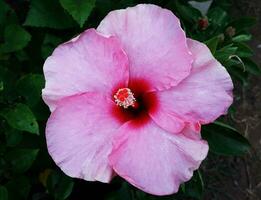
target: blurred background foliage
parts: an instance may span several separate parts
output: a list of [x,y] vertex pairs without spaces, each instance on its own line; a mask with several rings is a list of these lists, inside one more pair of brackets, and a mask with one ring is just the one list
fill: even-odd
[[[52,52],[57,45],[69,40],[87,28],[96,27],[109,11],[135,5],[139,3],[153,3],[172,10],[181,20],[182,25],[188,37],[194,38],[207,44],[213,54],[226,68],[230,74],[236,87],[246,87],[250,76],[261,74],[261,70],[251,58],[253,51],[246,43],[252,38],[249,30],[256,22],[255,18],[242,16],[236,19],[230,16],[230,11],[232,4],[230,0],[198,0],[194,1],[182,0],[65,0],[0,0],[0,200],[21,200],[25,199],[40,200],[88,199],[125,200],[131,200],[204,199],[204,180],[208,178],[204,176],[204,168],[194,173],[192,180],[182,185],[179,192],[174,195],[163,197],[156,197],[145,193],[133,187],[119,177],[115,178],[111,184],[94,183],[71,178],[62,173],[49,156],[46,147],[44,132],[46,122],[50,113],[48,109],[41,99],[41,90],[44,86],[44,79],[42,71],[44,61]],[[209,159],[220,159],[218,155],[233,156],[239,156],[249,151],[250,145],[247,140],[233,127],[233,115],[236,109],[232,105],[227,116],[219,119],[212,124],[203,127],[202,137],[207,140],[210,146],[210,154],[204,165],[208,166]]]

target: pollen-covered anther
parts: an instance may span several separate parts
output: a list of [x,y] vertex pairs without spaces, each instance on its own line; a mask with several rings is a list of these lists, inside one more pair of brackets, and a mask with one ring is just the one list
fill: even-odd
[[134,96],[134,95],[129,88],[120,88],[114,96],[115,101],[118,106],[121,106],[126,109],[127,108],[130,106],[135,107],[136,105],[136,100]]

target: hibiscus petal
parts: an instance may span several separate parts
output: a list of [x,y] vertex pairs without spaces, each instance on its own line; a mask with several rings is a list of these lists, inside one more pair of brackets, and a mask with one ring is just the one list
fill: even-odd
[[[167,195],[177,192],[180,184],[190,179],[193,174],[193,170],[197,170],[201,162],[206,157],[208,150],[208,146],[206,142],[202,140],[196,139],[195,140],[188,138],[182,134],[177,135],[173,134],[170,134],[156,125],[152,120],[151,122],[139,129],[133,128],[131,122],[126,123],[118,130],[117,137],[115,137],[113,150],[109,158],[112,166],[116,173],[138,188],[154,195]],[[186,128],[184,131],[188,131]]]
[[170,11],[154,5],[146,4],[141,4],[134,7],[110,12],[103,20],[98,27],[97,30],[105,34],[114,35],[118,37],[122,43],[124,51],[127,53],[130,63],[130,79],[144,79],[151,84],[150,90],[161,90],[169,88],[176,85],[190,73],[192,59],[187,47],[185,34],[180,25],[178,18]]
[[93,29],[87,29],[84,33],[68,42],[63,44],[56,48],[52,55],[46,61],[44,65],[44,71],[46,82],[45,88],[43,90],[43,98],[52,111],[54,110],[58,101],[65,97],[86,92],[99,92],[108,94],[116,85],[127,85],[129,76],[128,59],[126,55],[123,51],[118,41],[115,37],[106,37],[98,33]]
[[[185,122],[175,113],[170,109],[167,107],[163,107],[167,105],[162,105],[162,102],[160,98],[158,96],[157,99],[157,109],[155,109],[152,107],[148,107],[148,113],[151,118],[162,128],[167,131],[173,133],[177,133],[181,132],[185,125]],[[146,97],[150,97],[150,95],[154,95],[157,96],[155,92],[150,92],[145,94]]]
[[[213,56],[207,47],[202,43],[189,39],[188,40],[188,45],[194,58],[194,61],[191,74],[178,85],[167,91],[157,92],[157,96],[159,103],[159,109],[155,112],[150,112],[150,115],[157,124],[169,131],[171,129],[170,125],[165,127],[163,122],[173,120],[173,123],[176,123],[175,117],[187,122],[195,123],[199,122],[205,124],[213,121],[221,115],[226,113],[233,100],[232,95],[233,83],[227,71]],[[171,131],[175,132],[175,130]]]
[[96,93],[87,93],[78,95],[66,98],[60,102],[56,110],[51,115],[47,123],[46,131],[46,135],[48,150],[57,165],[68,175],[72,177],[76,177],[91,181],[97,180],[103,182],[109,182],[113,175],[113,171],[108,163],[108,156],[111,151],[112,145],[112,137],[115,131],[120,125],[118,121],[111,117],[110,109],[113,103],[113,102],[105,97]]

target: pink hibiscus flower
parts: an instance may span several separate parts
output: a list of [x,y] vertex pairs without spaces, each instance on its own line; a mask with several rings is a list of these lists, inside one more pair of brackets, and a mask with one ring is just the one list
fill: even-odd
[[42,94],[44,100],[52,112],[46,126],[46,137],[49,152],[55,162],[67,175],[91,181],[109,182],[114,175],[119,175],[135,186],[149,193],[157,195],[165,195],[177,192],[180,184],[189,180],[207,154],[208,150],[208,143],[200,138],[200,126],[211,122],[226,112],[232,101],[232,81],[226,70],[212,55],[206,45],[191,39],[187,39],[178,19],[172,12],[154,5],[142,4],[134,7],[110,12],[100,24],[97,29],[89,29],[70,41],[60,45],[46,61],[44,65],[46,84]]

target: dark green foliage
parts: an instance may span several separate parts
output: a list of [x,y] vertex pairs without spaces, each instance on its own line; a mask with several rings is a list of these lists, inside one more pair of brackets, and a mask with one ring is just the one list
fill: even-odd
[[217,36],[215,37],[214,37],[206,41],[205,42],[205,43],[208,47],[213,55],[214,53],[215,55],[219,41],[220,40],[218,36]]
[[202,199],[203,195],[204,185],[202,177],[200,172],[198,171],[196,171],[192,179],[187,183],[185,185],[184,189],[184,193],[188,196],[192,198],[199,199],[199,200]]
[[8,200],[13,200],[24,199],[22,200],[28,199],[29,191],[30,193],[31,185],[29,180],[29,176],[16,176],[11,180],[7,182],[6,187],[8,191]]
[[35,160],[38,153],[38,150],[32,149],[19,149],[17,148],[13,150],[8,152],[7,153],[5,156],[6,160],[10,163],[12,171],[15,173],[23,173],[27,171],[31,166],[34,161]]
[[[202,177],[198,170],[189,182],[183,184],[177,194],[164,197],[158,197],[147,194],[135,188],[120,178],[115,178],[110,185],[98,183],[89,183],[71,178],[62,173],[59,168],[55,166],[48,153],[45,141],[44,131],[49,112],[41,97],[41,91],[44,87],[43,66],[44,61],[52,52],[56,46],[71,39],[87,28],[96,27],[103,18],[109,11],[135,5],[139,3],[154,3],[171,10],[181,19],[181,24],[188,37],[204,42],[210,49],[213,55],[226,67],[237,87],[246,87],[250,76],[261,74],[261,70],[251,58],[253,52],[250,47],[246,44],[252,37],[249,30],[255,23],[255,19],[250,17],[243,17],[235,19],[230,16],[231,0],[214,0],[206,15],[189,4],[187,0],[70,0],[5,0],[0,0],[0,131],[0,200],[23,200],[27,199],[42,200],[89,199],[89,193],[97,196],[90,199],[125,200],[169,200],[202,199],[204,195],[204,169],[201,170]],[[202,137],[208,141],[212,153],[227,155],[242,155],[249,150],[250,146],[247,140],[230,125],[224,123],[217,122],[203,126]],[[209,21],[207,26],[202,28],[199,23],[201,19]],[[201,3],[206,0],[196,0]]]
[[41,90],[44,86],[44,79],[43,75],[39,74],[27,74],[17,81],[16,88],[17,91],[19,95],[23,96],[25,98],[26,102],[29,106],[34,107],[41,99]]
[[60,0],[60,2],[64,9],[68,11],[72,16],[79,24],[82,27],[89,16],[91,12],[95,5],[95,0],[87,0],[89,1],[83,0]]
[[31,35],[25,30],[20,26],[15,24],[10,24],[12,25],[8,25],[5,29],[4,36],[4,43],[0,45],[0,53],[8,53],[16,51],[23,49],[27,45],[31,38]]
[[24,104],[18,103],[12,107],[4,109],[2,111],[0,114],[0,115],[4,117],[10,126],[18,130],[25,131],[36,134],[39,134],[39,128],[36,119],[28,106]]
[[8,192],[5,186],[0,186],[0,199],[3,200],[8,200]]
[[244,30],[247,30],[256,24],[256,19],[252,17],[242,17],[242,18],[231,21],[228,26],[231,26],[235,28],[237,33],[239,33]]
[[71,18],[63,9],[59,4],[60,3],[56,0],[46,0],[42,1],[38,0],[32,0],[30,5],[30,9],[26,18],[24,25],[38,27],[44,27],[62,29],[70,28],[74,26],[73,20]]
[[47,183],[47,188],[48,192],[54,196],[55,200],[63,200],[67,198],[71,193],[74,185],[72,178],[69,177],[59,172],[54,171],[48,176]]
[[218,154],[225,155],[242,155],[247,152],[250,148],[250,144],[248,142],[246,138],[245,138],[241,135],[233,128],[228,125],[218,122],[211,124],[203,127],[202,133],[202,137],[206,140],[207,140],[211,151]]

